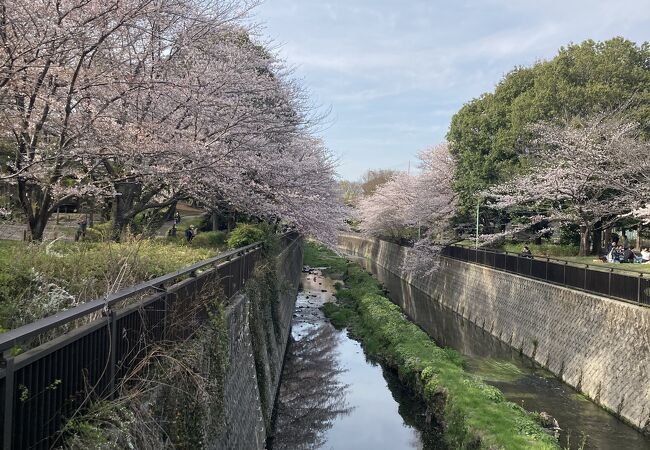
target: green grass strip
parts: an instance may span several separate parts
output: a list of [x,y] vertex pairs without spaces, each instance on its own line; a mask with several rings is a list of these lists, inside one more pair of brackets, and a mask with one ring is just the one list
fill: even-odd
[[462,356],[454,350],[439,348],[428,335],[417,326],[406,319],[398,306],[382,295],[381,285],[358,265],[341,258],[321,245],[310,242],[305,245],[305,264],[315,267],[327,267],[326,273],[333,276],[338,275],[345,281],[345,287],[337,291],[338,302],[327,304],[324,311],[337,327],[348,327],[352,334],[361,340],[366,351],[397,370],[401,380],[426,400],[431,413],[445,424],[445,438],[452,449],[558,449],[559,445],[553,437],[546,433],[538,421],[538,415],[529,413],[516,404],[506,401],[500,390],[485,383],[477,377],[464,371]]

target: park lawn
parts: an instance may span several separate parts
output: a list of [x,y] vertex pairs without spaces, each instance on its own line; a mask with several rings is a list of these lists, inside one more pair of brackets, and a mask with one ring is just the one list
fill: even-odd
[[577,256],[579,253],[579,246],[549,243],[535,244],[529,243],[509,242],[511,243],[506,243],[500,246],[500,249],[506,251],[513,253],[520,253],[525,245],[528,246],[532,253],[537,256],[554,257],[564,258]]
[[[597,270],[608,271],[613,268],[616,271],[623,271],[625,275],[635,276],[641,273],[650,273],[650,264],[632,264],[610,263],[604,262],[598,259],[596,255],[584,256],[577,256],[578,250],[577,246],[568,246],[557,244],[544,244],[540,245],[521,243],[507,243],[496,250],[503,250],[512,253],[519,254],[523,248],[524,245],[528,245],[534,257],[540,259],[544,259],[548,257],[551,261],[563,262],[568,261],[570,265],[581,267],[588,265],[590,269]],[[474,243],[467,240],[456,243],[459,245],[466,247],[474,248]],[[484,250],[490,250],[488,247]]]
[[590,269],[608,271],[611,269],[618,271],[624,271],[630,275],[635,275],[639,273],[650,273],[650,264],[607,263],[602,261],[595,255],[583,256],[577,256],[579,249],[577,246],[546,243],[540,245],[521,243],[506,243],[500,249],[513,253],[520,253],[524,245],[528,245],[534,257],[539,258],[544,258],[549,257],[552,261],[555,258],[561,262],[568,261],[574,265],[582,267],[588,264]]
[[640,264],[618,263],[612,263],[602,262],[592,255],[593,256],[578,257],[580,256],[565,257],[561,258],[580,265],[588,264],[590,269],[609,271],[610,268],[619,271],[624,271],[629,275],[635,275],[639,273],[650,273],[650,264]]

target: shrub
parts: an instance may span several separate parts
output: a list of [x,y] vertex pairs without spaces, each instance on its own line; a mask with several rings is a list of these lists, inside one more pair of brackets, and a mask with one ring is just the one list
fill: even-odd
[[239,223],[231,233],[228,238],[228,246],[231,250],[237,248],[252,244],[256,242],[264,240],[267,236],[267,231],[260,225],[249,224],[243,223]]
[[110,240],[111,236],[112,228],[112,222],[104,222],[106,223],[97,224],[90,228],[87,228],[85,237],[83,239],[84,241],[91,242],[101,242],[105,241]]
[[580,243],[580,237],[579,226],[576,224],[568,224],[562,225],[559,229],[559,243],[562,245],[566,245],[579,247]]
[[222,231],[211,231],[199,233],[193,240],[192,243],[193,246],[205,247],[218,248],[224,245],[226,240],[226,233]]

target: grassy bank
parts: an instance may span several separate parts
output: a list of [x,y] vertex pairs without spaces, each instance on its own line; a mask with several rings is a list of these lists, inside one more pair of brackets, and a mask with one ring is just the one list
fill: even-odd
[[189,245],[180,231],[176,238],[168,237],[162,238],[128,237],[121,243],[104,240],[105,236],[98,234],[97,241],[68,242],[64,241],[33,243],[14,241],[0,241],[0,332],[29,323],[75,305],[159,276],[166,274],[217,255],[228,248],[236,248],[261,240],[268,240],[273,234],[272,228],[261,225],[240,224],[228,235],[223,231],[200,232]]
[[505,400],[500,391],[463,370],[463,358],[453,350],[440,348],[418,327],[405,318],[398,307],[382,294],[381,286],[357,264],[350,263],[321,246],[308,242],[305,249],[305,264],[315,267],[326,267],[329,274],[341,276],[346,286],[337,291],[338,303],[326,305],[325,312],[336,326],[347,326],[355,336],[361,340],[366,350],[397,370],[402,381],[424,398],[433,414],[445,424],[448,443],[451,448],[458,449],[482,448],[487,449],[556,449],[560,446],[539,424],[537,415],[528,413],[518,406]]
[[115,292],[130,285],[165,274],[218,254],[219,248],[181,246],[158,240],[144,239],[121,243],[108,242],[88,243],[58,242],[47,244],[30,244],[22,242],[0,241],[0,328],[11,329],[82,302],[100,297],[106,293]]

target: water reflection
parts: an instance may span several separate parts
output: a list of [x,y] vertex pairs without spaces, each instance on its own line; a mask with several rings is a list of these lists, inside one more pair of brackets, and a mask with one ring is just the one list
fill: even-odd
[[397,374],[392,370],[383,368],[383,376],[386,380],[393,397],[399,406],[399,414],[403,419],[406,424],[420,431],[417,437],[417,441],[412,441],[413,448],[421,448],[427,450],[449,450],[443,438],[443,425],[435,422],[435,417],[428,413],[424,401],[408,389],[405,389]]
[[344,370],[339,366],[337,356],[338,334],[329,323],[322,323],[318,326],[303,328],[302,333],[298,339],[292,340],[285,363],[277,408],[276,428],[273,445],[273,449],[313,449],[322,447],[325,443],[324,435],[339,415],[348,414],[351,410],[346,401],[346,395],[349,387],[341,383],[338,377]]
[[587,438],[585,449],[632,450],[650,449],[650,440],[581,396],[573,389],[511,347],[493,337],[490,333],[443,306],[424,293],[375,263],[362,258],[354,258],[359,262],[385,285],[393,302],[397,303],[410,318],[430,335],[440,346],[454,348],[466,357],[468,370],[480,376],[487,382],[500,388],[508,399],[531,411],[545,411],[557,419],[561,428],[560,441],[563,447],[579,449],[583,435]]
[[303,275],[292,326],[292,342],[288,348],[275,417],[275,433],[268,447],[274,449],[370,449],[374,450],[419,449],[443,450],[439,430],[426,422],[426,407],[403,388],[396,376],[367,358],[359,342],[348,337],[346,331],[336,331],[325,318],[319,308],[325,302],[333,300],[333,281],[316,272]]

